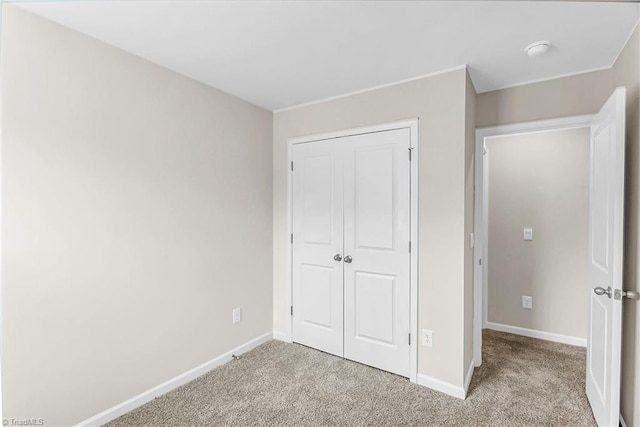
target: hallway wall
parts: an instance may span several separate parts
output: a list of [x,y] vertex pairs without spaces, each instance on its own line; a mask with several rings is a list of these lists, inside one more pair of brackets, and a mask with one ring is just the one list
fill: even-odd
[[[488,322],[579,338],[586,341],[588,325],[588,309],[589,295],[585,290],[588,274],[589,170],[590,128],[579,128],[492,137],[486,139],[489,170],[488,196],[488,256],[486,266],[488,270]],[[522,308],[522,296],[533,296],[533,309]],[[522,234],[525,227],[533,228],[533,241],[525,241]]]

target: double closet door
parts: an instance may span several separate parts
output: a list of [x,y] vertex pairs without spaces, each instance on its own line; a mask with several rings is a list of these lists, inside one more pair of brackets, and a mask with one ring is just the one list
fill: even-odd
[[293,257],[292,261],[293,341],[339,356],[408,377],[410,362],[410,243],[410,133],[409,129],[392,130],[293,145]]

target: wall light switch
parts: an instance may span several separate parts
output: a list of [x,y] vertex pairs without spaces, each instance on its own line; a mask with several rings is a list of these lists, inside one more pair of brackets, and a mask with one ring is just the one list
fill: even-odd
[[239,323],[242,319],[242,313],[241,308],[237,308],[233,310],[233,324]]
[[522,308],[528,309],[532,309],[532,297],[530,296],[522,296]]
[[523,232],[523,236],[525,241],[532,241],[533,239],[533,229],[531,228],[524,228]]

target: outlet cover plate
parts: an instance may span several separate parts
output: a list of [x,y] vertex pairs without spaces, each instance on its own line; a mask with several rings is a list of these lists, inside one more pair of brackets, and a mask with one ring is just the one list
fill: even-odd
[[532,297],[530,296],[522,296],[522,308],[528,309],[532,309]]
[[433,332],[430,330],[423,329],[422,332],[422,345],[428,347],[433,347]]

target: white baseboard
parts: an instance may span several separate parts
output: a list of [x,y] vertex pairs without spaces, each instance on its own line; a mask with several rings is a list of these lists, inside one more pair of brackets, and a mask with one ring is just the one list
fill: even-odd
[[465,379],[464,386],[464,388],[465,400],[467,395],[470,383],[472,379],[473,373],[474,375],[475,365],[474,360],[472,360],[468,369]]
[[454,385],[446,382],[423,374],[418,373],[417,378],[417,384],[427,387],[432,389],[449,395],[464,400],[466,397],[466,392],[464,388],[459,386]]
[[550,341],[576,346],[585,347],[587,346],[587,340],[584,338],[570,336],[552,333],[519,327],[490,322],[487,322],[484,328],[504,332]]
[[623,427],[627,427],[627,425],[621,413],[620,416],[620,425]]
[[128,400],[112,407],[84,421],[80,422],[77,426],[100,426],[154,399],[155,398],[191,381],[213,369],[222,365],[228,362],[232,359],[232,355],[238,355],[247,352],[260,345],[273,339],[273,333],[269,332],[229,351],[205,363],[175,377],[163,383],[135,396]]
[[291,343],[291,340],[288,335],[285,332],[273,330],[273,339],[276,340],[287,342]]

